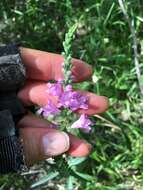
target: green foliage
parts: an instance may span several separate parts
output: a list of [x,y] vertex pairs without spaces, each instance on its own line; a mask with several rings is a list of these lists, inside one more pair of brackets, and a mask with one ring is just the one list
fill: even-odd
[[31,188],[35,188],[36,187],[44,184],[50,180],[58,176],[60,174],[57,172],[52,172],[47,175],[39,179],[38,181],[31,185]]
[[63,51],[64,61],[64,68],[63,66],[65,79],[65,84],[69,84],[73,81],[69,78],[71,78],[71,70],[72,66],[71,62],[72,56],[72,52],[71,47],[72,49],[72,43],[73,37],[78,25],[76,22],[75,24],[70,27],[69,28],[68,32],[65,35],[65,39],[63,43],[64,53]]
[[[25,46],[37,49],[59,53],[63,52],[63,42],[67,31],[73,24],[78,22],[78,26],[72,46],[72,56],[80,58],[87,62],[93,66],[93,80],[80,84],[76,84],[75,86],[98,94],[107,96],[110,100],[110,106],[108,111],[100,117],[94,115],[92,120],[96,120],[96,124],[93,129],[93,133],[89,135],[82,134],[81,136],[91,143],[93,146],[92,154],[87,158],[75,159],[70,157],[58,158],[55,159],[56,164],[48,162],[40,163],[33,172],[22,176],[14,175],[0,176],[0,189],[30,190],[32,184],[41,182],[40,178],[48,181],[42,185],[35,187],[35,189],[71,190],[76,188],[80,190],[142,190],[143,182],[143,101],[141,97],[135,70],[133,50],[132,46],[133,44],[130,29],[119,6],[118,1],[110,0],[90,0],[86,1],[76,0],[27,0],[23,1],[15,0],[0,0],[0,43],[7,43],[12,40],[16,40],[21,42]],[[126,0],[126,6],[129,17],[134,19],[140,53],[140,68],[143,69],[143,39],[142,27],[143,21],[142,0]],[[58,175],[50,181],[48,174],[54,171]],[[142,83],[142,76],[139,82]]]

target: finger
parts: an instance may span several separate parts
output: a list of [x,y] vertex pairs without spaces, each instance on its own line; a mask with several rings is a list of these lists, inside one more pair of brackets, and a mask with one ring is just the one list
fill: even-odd
[[29,165],[31,165],[35,163],[40,160],[44,160],[48,158],[49,157],[51,157],[59,155],[65,152],[69,149],[69,138],[67,134],[63,132],[60,132],[54,129],[42,128],[35,128],[29,127],[31,128],[21,128],[20,131],[20,138],[24,139],[23,140],[23,145],[26,162]]
[[79,139],[76,137],[72,135],[67,135],[66,133],[58,131],[58,130],[51,128],[52,124],[47,121],[31,114],[28,114],[30,115],[26,115],[19,123],[18,126],[20,129],[20,136],[23,140],[24,149],[26,161],[28,165],[30,165],[40,160],[42,160],[46,159],[51,156],[55,156],[63,153],[68,150],[68,153],[73,156],[79,157],[82,156],[86,156],[90,153],[91,149],[91,145],[86,142],[86,141]]
[[[26,65],[27,71],[27,77],[31,79],[39,80],[43,80],[45,81],[50,80],[54,80],[63,79],[62,64],[64,60],[63,56],[57,54],[51,53],[46,52],[32,49],[25,48],[21,48],[21,56],[25,65]],[[84,80],[86,80],[90,78],[92,74],[92,70],[91,66],[80,60],[76,59],[72,59],[73,68],[72,71],[73,76],[74,74],[75,80],[76,82],[80,82]]]
[[[30,105],[34,104],[41,106],[43,106],[47,104],[49,99],[53,101],[56,105],[58,99],[53,96],[49,95],[46,91],[48,88],[46,83],[42,82],[29,81],[21,91],[19,91],[18,96],[25,105]],[[89,92],[81,91],[79,92],[87,96],[88,98],[89,109],[87,110],[80,110],[77,112],[82,113],[86,113],[90,115],[97,113],[101,113],[105,111],[108,107],[108,100],[107,98],[103,96],[99,96]]]
[[71,134],[69,134],[70,140],[70,149],[68,150],[68,154],[74,157],[82,157],[86,156],[91,152],[92,146],[84,140],[83,139],[79,139],[73,135]]
[[100,96],[96,95],[95,94],[90,92],[84,91],[79,90],[80,94],[84,95],[88,97],[88,108],[87,110],[79,109],[77,112],[81,114],[84,113],[90,115],[92,115],[105,112],[108,108],[109,105],[108,98],[104,96]]

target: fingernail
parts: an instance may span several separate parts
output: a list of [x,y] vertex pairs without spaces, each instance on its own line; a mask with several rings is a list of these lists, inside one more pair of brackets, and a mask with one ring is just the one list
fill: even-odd
[[42,141],[43,151],[45,156],[55,156],[61,154],[65,152],[69,149],[69,137],[66,133],[62,132],[57,132],[53,131],[55,132],[50,132],[43,136]]

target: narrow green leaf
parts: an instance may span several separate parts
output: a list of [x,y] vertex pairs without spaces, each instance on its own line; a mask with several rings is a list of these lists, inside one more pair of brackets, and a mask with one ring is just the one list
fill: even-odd
[[107,15],[103,24],[104,24],[104,27],[106,25],[110,17],[115,5],[114,1],[111,6]]
[[59,175],[59,172],[52,172],[47,175],[43,177],[33,184],[32,183],[31,188],[34,188],[43,184],[56,177]]
[[143,22],[143,18],[138,16],[135,17],[140,21]]
[[24,13],[18,10],[14,10],[12,11],[18,15],[21,15],[22,17],[23,14]]
[[94,178],[91,176],[87,174],[82,173],[75,171],[74,172],[75,174],[84,179],[87,181],[92,181]]
[[71,167],[79,164],[86,160],[86,157],[75,158],[71,157],[68,159],[68,163],[69,167]]
[[0,190],[4,190],[4,189],[6,185],[6,183],[4,184],[1,186],[0,185]]
[[139,81],[142,86],[143,84],[143,75],[141,75],[140,80],[141,81]]
[[74,186],[73,186],[75,182],[75,178],[73,176],[69,176],[67,180],[67,188],[65,189],[69,190],[73,190],[74,188]]

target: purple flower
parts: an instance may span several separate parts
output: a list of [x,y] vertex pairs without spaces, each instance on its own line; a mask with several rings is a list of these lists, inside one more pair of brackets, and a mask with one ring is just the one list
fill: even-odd
[[40,114],[41,114],[45,117],[48,117],[50,115],[55,115],[59,114],[60,110],[53,104],[51,100],[49,100],[47,105],[39,109],[37,113]]
[[78,92],[73,92],[72,95],[72,97],[70,105],[70,109],[74,111],[75,110],[80,109],[78,108],[84,109],[88,109],[88,105],[87,104],[88,98],[87,97],[82,95]]
[[65,89],[66,92],[72,92],[73,88],[72,90],[72,85],[67,85]]
[[58,82],[54,84],[48,83],[47,85],[49,89],[48,88],[47,92],[54,96],[59,96],[57,97],[61,96],[63,90],[62,89],[62,82],[60,79]]
[[62,93],[61,97],[60,98],[60,105],[66,108],[70,108],[73,112],[74,111],[81,108],[82,109],[88,109],[88,105],[87,103],[88,99],[87,97],[82,95],[78,92],[74,92],[70,90],[70,87],[68,87],[68,91],[66,88],[66,91]]
[[72,124],[71,128],[79,128],[83,130],[83,131],[87,133],[90,132],[91,128],[90,126],[93,125],[93,124],[86,114],[82,114],[78,120]]
[[[56,115],[60,113],[59,107],[60,108],[68,108],[72,111],[76,111],[78,109],[88,109],[88,97],[84,95],[77,91],[73,91],[72,85],[68,84],[67,86],[63,87],[63,82],[64,81],[60,80],[56,82],[58,83],[53,84],[49,83],[47,84],[48,88],[47,92],[52,95],[58,97],[58,103],[57,105],[53,104],[51,100],[49,100],[47,105],[39,109],[37,113],[40,114],[41,114],[45,117],[47,117],[50,115]],[[86,114],[82,114],[78,120],[72,124],[71,128],[79,128],[83,130],[84,132],[88,133],[91,129],[91,125],[93,125],[93,124]]]
[[65,92],[67,91],[63,92],[60,98],[59,99],[59,104],[61,108],[63,106],[65,108],[69,108],[70,106],[70,104],[72,96],[72,92],[69,91]]
[[49,88],[48,92],[52,95],[57,96],[58,96],[59,100],[57,107],[60,108],[60,107],[69,108],[73,111],[77,110],[78,109],[88,109],[88,105],[87,103],[88,99],[87,96],[81,95],[80,92],[74,92],[72,88],[72,85],[68,85],[64,88],[66,89],[64,91],[62,87],[62,82],[64,81],[59,80],[57,83],[53,84],[49,83],[47,84]]

